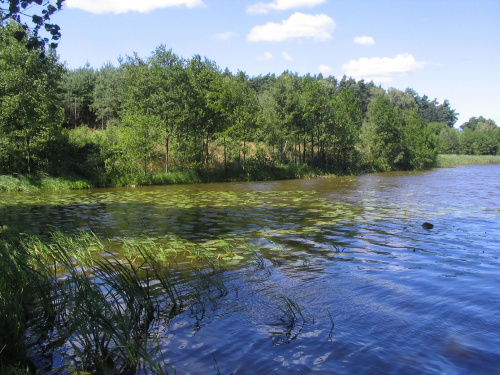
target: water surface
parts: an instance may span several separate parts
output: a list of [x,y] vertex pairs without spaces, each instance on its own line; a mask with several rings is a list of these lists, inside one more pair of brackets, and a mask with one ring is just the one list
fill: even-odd
[[[42,234],[54,226],[70,233],[89,229],[112,244],[124,236],[138,237],[145,234],[165,243],[171,235],[202,244],[211,244],[221,239],[250,244],[261,257],[259,262],[252,262],[252,254],[242,253],[242,261],[222,274],[229,293],[205,304],[203,316],[196,308],[188,309],[165,325],[161,335],[165,358],[179,374],[220,373],[224,374],[295,373],[341,374],[386,373],[500,374],[500,267],[498,239],[500,235],[500,164],[413,172],[387,173],[351,177],[254,183],[208,184],[128,189],[106,189],[63,193],[23,194],[5,194],[0,197],[0,225],[22,224],[24,230]],[[292,327],[286,317],[287,301],[293,301],[300,310]],[[423,222],[433,223],[434,229],[422,229]]]

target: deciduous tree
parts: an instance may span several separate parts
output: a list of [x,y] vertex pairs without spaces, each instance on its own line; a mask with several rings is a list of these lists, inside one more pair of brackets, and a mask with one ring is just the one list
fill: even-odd
[[[4,27],[0,27],[0,170],[4,173],[34,173],[38,171],[47,169],[55,154],[56,147],[54,143],[60,132],[63,116],[63,111],[59,104],[58,84],[63,70],[55,55],[51,53],[42,58],[36,51],[24,48],[29,36],[20,25],[14,22],[10,22]],[[18,33],[24,33],[25,39],[18,40]]]

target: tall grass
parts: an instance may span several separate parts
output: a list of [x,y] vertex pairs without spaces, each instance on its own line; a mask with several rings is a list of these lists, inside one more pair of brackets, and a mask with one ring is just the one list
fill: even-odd
[[441,154],[437,156],[436,165],[439,168],[454,167],[466,165],[483,164],[500,164],[500,155],[457,155],[445,154]]
[[68,237],[59,232],[54,232],[48,240],[33,236],[13,236],[3,229],[0,233],[0,321],[0,373],[32,367],[27,354],[37,352],[50,356],[56,354],[64,356],[69,372],[92,373],[150,373],[161,374],[169,372],[169,364],[164,362],[160,345],[160,322],[168,321],[181,312],[188,305],[196,304],[198,310],[204,311],[206,299],[214,302],[217,297],[228,294],[222,275],[223,270],[219,262],[206,256],[206,251],[191,249],[190,254],[198,254],[192,274],[188,282],[172,275],[168,265],[174,248],[169,248],[167,252],[157,252],[159,247],[146,239],[125,242],[130,257],[107,253],[104,244],[92,233],[84,233],[74,237]]
[[94,187],[148,186],[155,185],[188,184],[214,182],[237,181],[258,181],[287,179],[310,178],[319,176],[328,172],[305,165],[262,166],[249,164],[247,170],[229,168],[225,171],[219,167],[209,167],[200,169],[180,170],[166,173],[159,171],[144,174],[126,174],[98,176],[91,181],[77,176],[69,176],[53,177],[43,174],[33,176],[25,175],[0,175],[0,191],[11,192],[34,192],[42,190],[59,190],[86,189]]
[[84,179],[75,176],[57,177],[51,177],[45,174],[42,174],[34,176],[15,174],[17,175],[0,175],[0,191],[9,192],[34,192],[42,190],[60,190],[83,189],[87,189],[92,187],[91,183]]

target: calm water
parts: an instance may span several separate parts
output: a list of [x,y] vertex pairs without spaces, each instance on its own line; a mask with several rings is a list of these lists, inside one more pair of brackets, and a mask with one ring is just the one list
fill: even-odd
[[[212,184],[131,189],[98,190],[40,195],[5,194],[0,197],[0,224],[21,223],[26,229],[43,234],[52,225],[69,232],[90,229],[113,244],[117,238],[146,234],[160,241],[173,234],[192,241],[206,244],[220,238],[251,244],[263,257],[260,264],[250,262],[248,255],[237,267],[228,269],[223,275],[229,294],[211,301],[203,317],[196,309],[188,309],[171,321],[161,332],[165,359],[181,374],[237,373],[242,374],[361,374],[365,373],[400,374],[500,374],[500,165],[462,167],[424,172],[376,174],[350,178],[328,178],[260,183]],[[282,311],[287,309],[287,301],[293,301],[300,310],[293,326],[287,325]],[[422,229],[423,222],[433,223],[434,229]]]

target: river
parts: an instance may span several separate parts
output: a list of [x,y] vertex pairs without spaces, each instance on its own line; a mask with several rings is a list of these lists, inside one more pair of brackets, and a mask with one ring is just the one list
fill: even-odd
[[[164,243],[173,235],[196,243],[209,244],[220,239],[251,245],[261,257],[242,256],[243,261],[227,268],[223,276],[229,292],[211,303],[202,317],[190,308],[164,325],[160,339],[165,359],[180,374],[261,374],[265,373],[288,374],[437,374],[500,374],[500,165],[485,165],[423,171],[370,174],[361,176],[266,182],[186,185],[125,189],[102,189],[61,193],[23,194],[3,194],[0,199],[0,225],[21,225],[24,230],[42,234],[55,227],[69,233],[90,230],[115,245],[120,238],[146,235]],[[433,229],[424,228],[422,223],[432,223]]]

